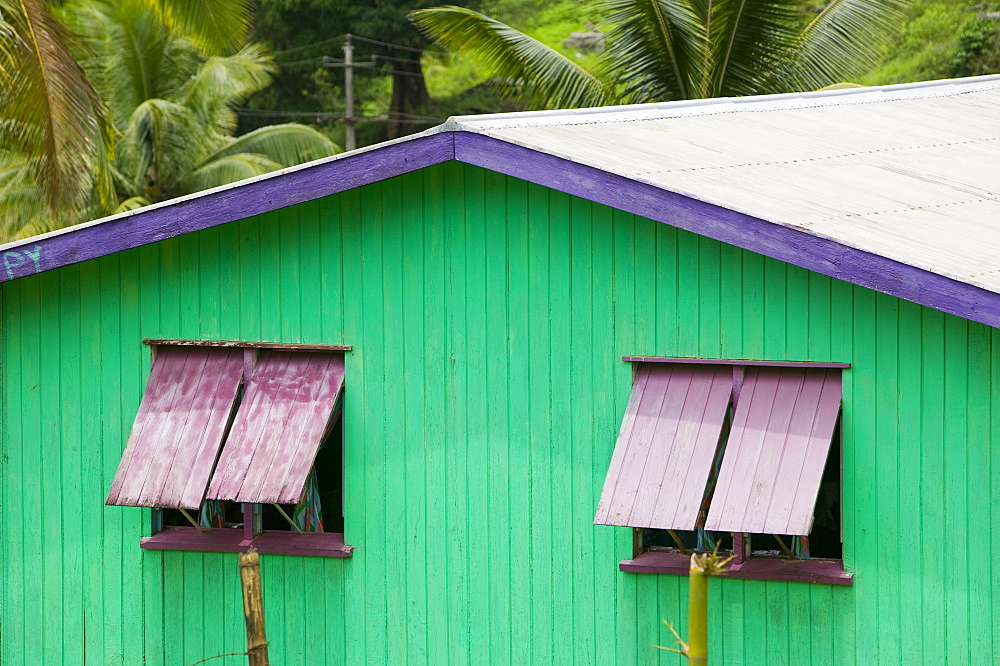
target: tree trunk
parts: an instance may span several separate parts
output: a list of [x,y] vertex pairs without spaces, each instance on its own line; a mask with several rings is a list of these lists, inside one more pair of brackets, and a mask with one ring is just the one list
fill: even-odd
[[[428,101],[429,97],[420,62],[422,53],[407,52],[405,59],[393,62],[393,79],[389,121],[387,125],[386,139],[393,139],[425,128],[425,126],[408,121],[415,120],[409,117],[419,111],[419,107]],[[427,122],[426,127],[432,126],[434,122]]]

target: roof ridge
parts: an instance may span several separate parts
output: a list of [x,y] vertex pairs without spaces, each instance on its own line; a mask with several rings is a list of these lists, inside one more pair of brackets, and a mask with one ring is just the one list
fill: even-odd
[[803,108],[877,103],[962,95],[1000,88],[1000,74],[870,87],[842,88],[804,92],[733,97],[711,98],[585,108],[518,112],[450,117],[446,123],[447,127],[479,132],[492,129],[559,125],[564,126],[618,122],[632,122],[744,112],[752,113]]

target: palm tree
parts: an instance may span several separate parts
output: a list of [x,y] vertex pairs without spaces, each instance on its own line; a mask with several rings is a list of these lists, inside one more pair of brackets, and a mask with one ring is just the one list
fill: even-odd
[[907,0],[830,0],[818,14],[809,14],[802,0],[606,0],[599,5],[611,27],[607,34],[608,47],[592,73],[557,51],[492,18],[462,7],[446,6],[411,12],[411,19],[428,35],[446,48],[473,57],[504,81],[504,91],[537,107],[573,107],[799,91],[817,89],[860,74],[878,60],[880,44],[900,18],[899,10]]
[[276,68],[259,45],[247,45],[233,55],[202,58],[199,50],[167,28],[154,11],[135,0],[114,3],[92,0],[76,2],[68,6],[65,15],[66,24],[99,56],[83,63],[108,107],[118,133],[113,169],[120,207],[132,208],[202,190],[332,154],[340,149],[315,130],[299,124],[269,125],[236,139],[232,137],[238,121],[232,107],[269,85]]
[[[112,129],[101,99],[77,59],[78,41],[53,14],[52,7],[63,3],[38,0],[0,0],[0,156],[6,176],[13,168],[17,177],[4,179],[2,191],[26,185],[40,195],[51,226],[60,226],[75,218],[86,205],[96,187],[98,197],[109,206],[113,197],[108,167]],[[140,0],[165,23],[207,52],[215,54],[230,51],[244,42],[250,15],[248,0]],[[42,204],[31,200],[31,209]]]
[[[100,149],[109,138],[109,126],[103,119],[102,103],[70,49],[71,35],[40,0],[0,0],[0,145],[7,175],[3,188],[17,187],[20,192],[32,181],[44,195],[46,207],[54,218],[60,219],[69,211],[76,211],[89,194],[93,177],[103,156]],[[101,194],[107,199],[109,192],[105,178]]]
[[56,160],[75,164],[79,168],[72,200],[59,190],[49,197],[50,182],[41,177],[49,172],[49,157],[26,141],[20,144],[0,142],[0,233],[8,238],[28,235],[212,187],[338,152],[338,148],[314,129],[294,124],[265,127],[235,139],[236,116],[232,109],[245,98],[268,85],[276,68],[260,47],[248,44],[232,55],[206,56],[196,41],[179,36],[147,0],[73,0],[58,10],[62,23],[49,16],[78,57],[68,59],[88,86],[89,111],[97,111],[96,118],[77,113],[77,155],[65,156],[66,142],[55,147]]

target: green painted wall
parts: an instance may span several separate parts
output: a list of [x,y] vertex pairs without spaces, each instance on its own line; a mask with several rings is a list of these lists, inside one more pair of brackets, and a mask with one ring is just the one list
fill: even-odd
[[990,560],[1000,544],[1000,336],[991,329],[511,178],[452,163],[289,209],[8,283],[2,287],[3,479],[0,533],[2,662],[10,664],[189,664],[214,654],[245,650],[235,555],[143,552],[137,542],[148,531],[149,511],[103,506],[149,371],[143,337],[267,340],[355,345],[346,358],[346,539],[357,548],[351,560],[263,556],[268,630],[274,664],[679,664],[677,657],[649,647],[673,642],[659,618],[684,622],[686,579],[619,573],[617,563],[631,555],[630,531],[590,524],[631,384],[624,354],[846,361],[844,420],[845,560],[857,577],[853,588],[774,582],[712,581],[712,642],[717,664],[990,663],[1000,650],[1000,575]]

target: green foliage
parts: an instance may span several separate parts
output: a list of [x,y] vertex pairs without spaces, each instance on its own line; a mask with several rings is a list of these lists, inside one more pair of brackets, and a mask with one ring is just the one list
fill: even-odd
[[[0,159],[5,167],[13,167],[18,175],[7,184],[18,189],[17,198],[23,199],[23,185],[29,180],[37,186],[37,194],[49,216],[59,219],[72,215],[84,205],[93,184],[93,176],[102,167],[108,126],[101,101],[69,47],[71,35],[40,0],[0,0]],[[109,189],[103,188],[100,193],[107,196]],[[39,206],[31,206],[37,213]]]
[[115,168],[118,199],[156,202],[252,176],[333,153],[337,148],[315,130],[299,125],[268,126],[237,139],[231,138],[238,122],[233,108],[269,84],[275,67],[261,45],[248,44],[232,55],[203,58],[188,41],[176,36],[151,9],[129,3],[100,3],[79,2],[67,8],[68,23],[93,44],[104,42],[103,56],[95,64],[95,79],[119,123]]
[[907,7],[905,24],[888,48],[883,62],[860,80],[864,84],[877,85],[983,74],[1000,71],[1000,52],[998,48],[1000,25],[997,21],[979,17],[980,12],[1000,11],[1000,2],[983,3],[979,0],[915,0]]
[[710,3],[693,0],[606,0],[598,5],[608,29],[606,52],[598,56],[597,77],[572,59],[493,18],[459,7],[442,7],[412,12],[411,17],[426,33],[447,48],[482,63],[501,80],[504,93],[525,99],[533,106],[568,107],[609,102],[634,102],[794,91],[820,88],[863,73],[881,57],[880,46],[902,16],[898,12],[906,0],[839,0],[803,6],[800,0],[720,0]]
[[947,75],[953,77],[972,76],[993,73],[1000,69],[1000,26],[996,19],[988,19],[969,15],[958,31],[957,38],[958,44],[948,66]]
[[[421,51],[430,44],[406,19],[408,11],[433,4],[433,0],[259,0],[253,28],[253,38],[274,48],[281,73],[274,86],[248,101],[249,108],[274,114],[325,113],[337,119],[344,114],[342,68],[329,61],[343,59],[344,36],[349,33],[405,47],[393,48],[360,41],[356,43],[355,61],[365,65],[365,69],[355,69],[355,100],[371,103],[366,116],[390,114],[395,121],[417,113],[429,99],[421,66]],[[403,133],[400,123],[359,123],[359,143],[363,145]],[[241,130],[245,131],[259,126],[270,115],[254,113],[241,118]],[[389,56],[372,64],[371,55]],[[382,77],[390,77],[388,93]]]
[[[44,26],[33,67],[7,68],[12,85],[5,88],[0,134],[0,206],[4,211],[0,233],[8,238],[35,234],[109,213],[201,190],[337,152],[336,146],[315,130],[301,125],[270,126],[240,138],[232,138],[237,122],[234,107],[269,84],[276,67],[260,45],[246,45],[230,55],[208,55],[198,46],[204,41],[195,29],[191,35],[178,34],[173,26],[186,22],[178,12],[165,18],[164,12],[183,3],[152,3],[145,0],[73,0],[60,7],[58,16],[26,14],[33,22],[24,27],[14,22],[4,25],[28,35],[32,26]],[[13,40],[0,43],[7,64],[26,49]],[[77,170],[50,171],[54,156],[56,166],[71,165]],[[16,12],[3,13],[17,20]]]
[[449,6],[418,12],[420,26],[445,47],[460,52],[466,53],[481,63],[492,68],[502,84],[510,87],[506,92],[511,96],[523,96],[541,106],[564,104],[571,106],[593,106],[608,102],[613,98],[604,83],[564,55],[536,40],[494,19],[464,8]]
[[[584,30],[601,18],[592,0],[557,0],[553,2],[540,2],[536,0],[487,0],[482,3],[482,13],[508,25],[518,25],[523,33],[569,58],[590,72],[595,71],[596,54],[581,54],[562,46],[570,33]],[[424,57],[424,70],[428,89],[432,97],[441,98],[452,97],[455,103],[464,106],[463,98],[469,95],[486,100],[480,85],[491,79],[490,69],[472,58],[434,46],[426,51]],[[488,112],[494,112],[511,106],[495,96]],[[469,104],[474,107],[478,104],[468,99]]]
[[204,53],[215,55],[231,52],[238,49],[244,44],[249,26],[250,4],[248,0],[147,0],[146,4],[156,12],[156,16],[175,33],[184,35],[194,43]]

